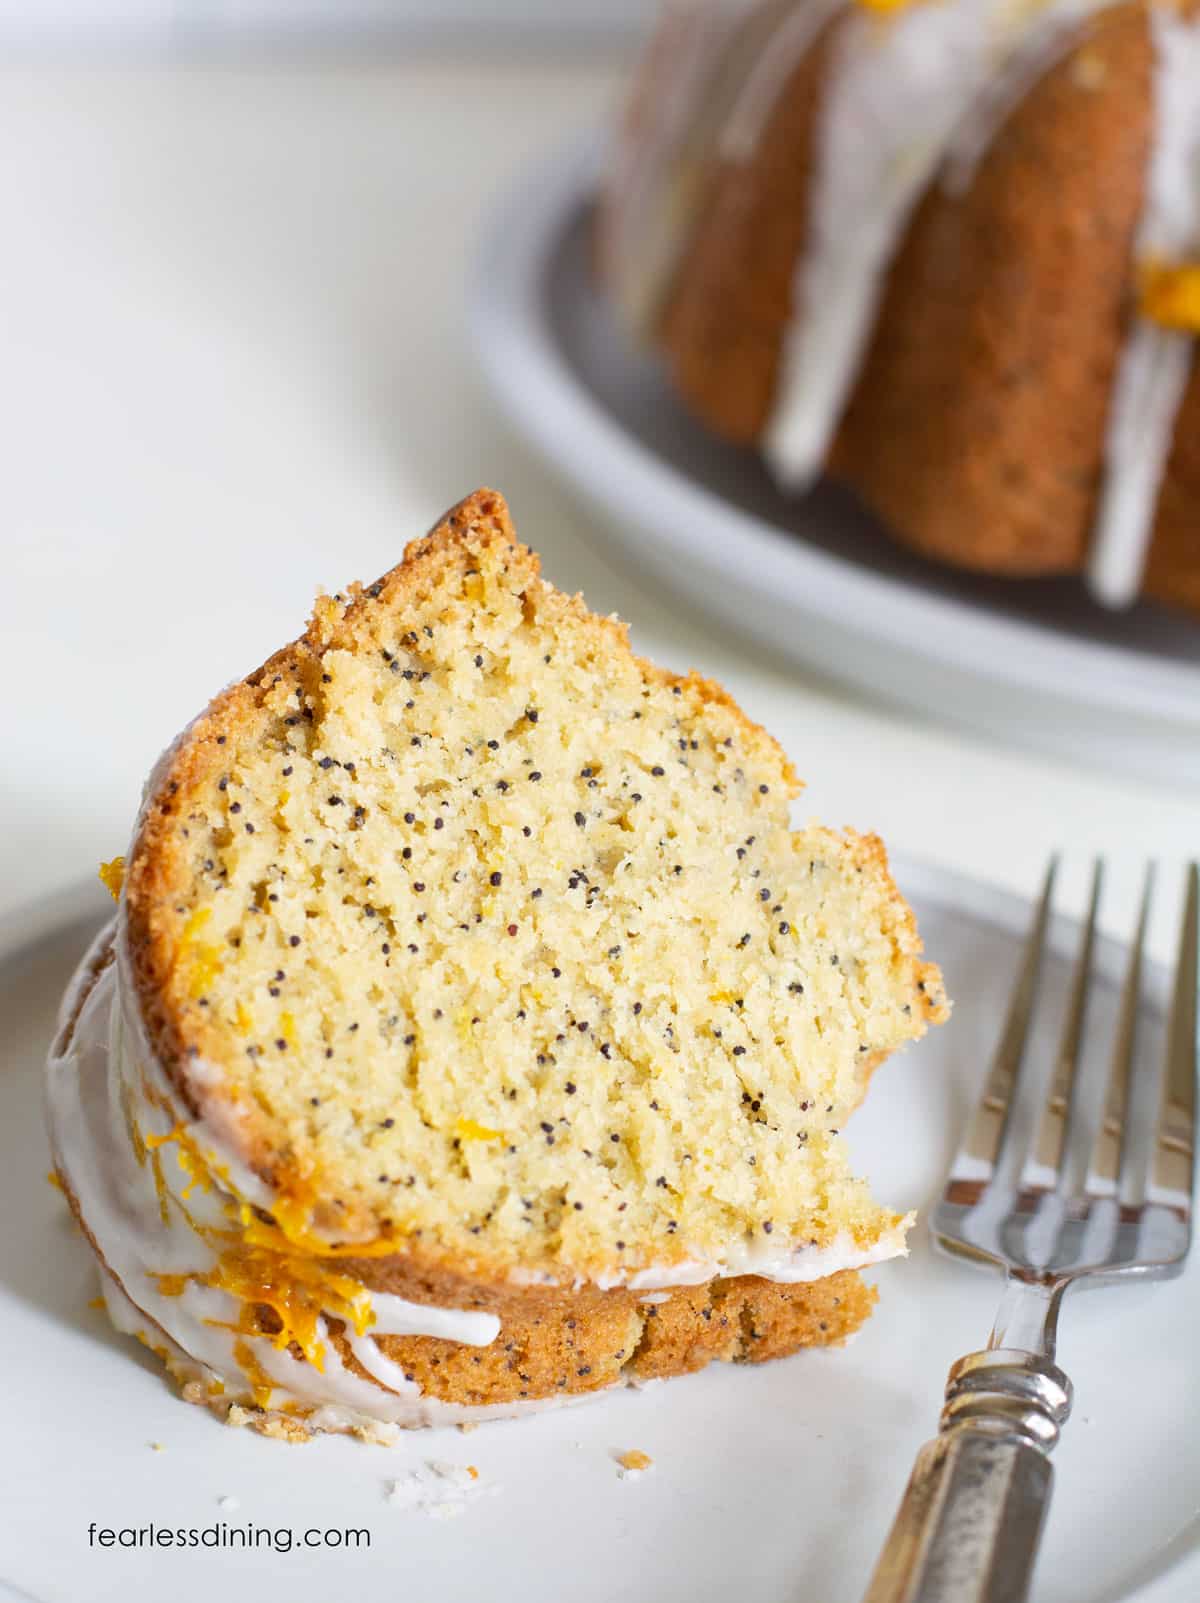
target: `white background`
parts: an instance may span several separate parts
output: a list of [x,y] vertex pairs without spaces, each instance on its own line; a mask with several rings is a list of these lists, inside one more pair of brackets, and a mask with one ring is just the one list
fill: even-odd
[[186,50],[253,44],[351,46],[361,40],[401,42],[430,37],[485,38],[496,43],[547,44],[578,39],[625,37],[643,32],[656,7],[656,0],[0,0],[0,48]]

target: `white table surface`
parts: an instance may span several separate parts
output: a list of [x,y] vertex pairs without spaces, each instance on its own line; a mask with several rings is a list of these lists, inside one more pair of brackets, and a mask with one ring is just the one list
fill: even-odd
[[6,668],[0,845],[0,906],[34,904],[122,849],[143,774],[163,744],[214,691],[296,633],[316,589],[377,576],[446,506],[480,483],[503,489],[552,578],[631,620],[636,645],[674,667],[698,666],[720,679],[781,738],[811,785],[797,812],[879,831],[891,845],[1014,889],[1031,890],[1052,844],[1112,853],[1120,864],[1107,922],[1128,916],[1138,858],[1148,850],[1171,862],[1198,848],[1200,799],[1123,776],[1104,776],[988,745],[870,704],[745,649],[624,574],[606,555],[604,530],[588,522],[490,412],[471,369],[462,313],[464,279],[487,203],[524,162],[610,113],[623,63],[594,53],[590,59],[488,62],[435,59],[9,67],[0,73],[0,389],[2,590]]

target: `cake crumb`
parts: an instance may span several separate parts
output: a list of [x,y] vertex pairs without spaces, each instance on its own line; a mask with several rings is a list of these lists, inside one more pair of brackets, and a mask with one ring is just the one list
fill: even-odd
[[478,1429],[478,1424],[476,1421],[465,1420],[458,1422],[456,1429],[461,1434],[465,1435],[471,1433]]
[[654,1461],[648,1454],[638,1449],[631,1449],[617,1454],[618,1474],[621,1479],[638,1479],[653,1466]]
[[151,1441],[148,1445],[153,1452],[161,1452],[165,1451],[164,1443],[157,1441]]
[[279,1440],[294,1443],[301,1443],[309,1441],[312,1435],[311,1430],[299,1421],[280,1415],[264,1412],[254,1423],[261,1434]]
[[366,1421],[351,1427],[351,1434],[360,1441],[371,1445],[390,1446],[395,1445],[401,1434],[400,1427],[391,1422],[377,1421]]
[[460,1516],[469,1504],[499,1492],[499,1486],[484,1481],[476,1465],[465,1466],[430,1460],[421,1468],[384,1482],[384,1497],[387,1502],[406,1511],[421,1513],[437,1520]]

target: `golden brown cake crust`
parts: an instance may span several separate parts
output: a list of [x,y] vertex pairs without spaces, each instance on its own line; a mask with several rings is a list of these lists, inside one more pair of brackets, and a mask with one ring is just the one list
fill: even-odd
[[[419,1383],[425,1395],[472,1406],[590,1393],[628,1380],[642,1381],[693,1372],[713,1361],[758,1362],[791,1354],[803,1347],[841,1343],[861,1325],[873,1308],[877,1293],[854,1271],[844,1271],[813,1282],[789,1287],[749,1276],[717,1280],[700,1287],[676,1289],[663,1303],[650,1303],[625,1290],[559,1296],[554,1307],[522,1307],[519,1298],[510,1300],[499,1338],[483,1350],[426,1338],[378,1337],[380,1348]],[[343,1359],[353,1356],[339,1339]]]

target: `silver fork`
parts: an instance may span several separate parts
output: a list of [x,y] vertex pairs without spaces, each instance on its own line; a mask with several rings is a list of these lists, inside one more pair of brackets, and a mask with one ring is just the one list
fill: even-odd
[[996,1177],[1011,1166],[1010,1123],[1037,994],[1057,866],[1051,859],[994,1061],[930,1222],[935,1245],[946,1253],[1006,1272],[1004,1290],[987,1348],[958,1360],[950,1370],[938,1436],[923,1445],[864,1603],[1018,1603],[1026,1597],[1052,1485],[1050,1454],[1071,1409],[1072,1383],[1054,1361],[1059,1310],[1068,1286],[1178,1275],[1190,1248],[1194,1187],[1199,869],[1189,865],[1156,1122],[1144,1141],[1128,1139],[1146,927],[1154,874],[1148,868],[1121,995],[1104,1109],[1083,1181],[1071,1182],[1065,1163],[1079,1128],[1076,1089],[1092,972],[1102,867],[1097,861],[1048,1096],[1015,1189]]

